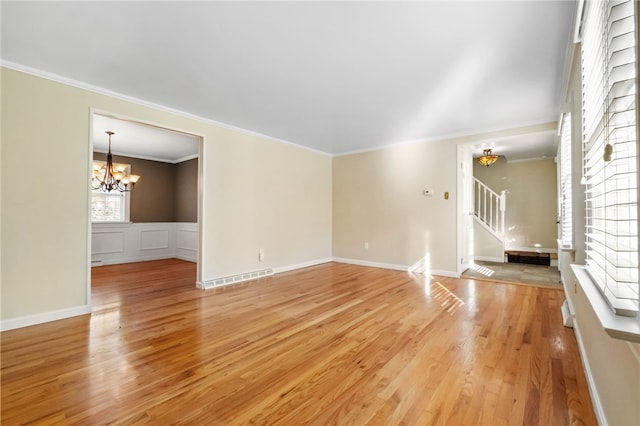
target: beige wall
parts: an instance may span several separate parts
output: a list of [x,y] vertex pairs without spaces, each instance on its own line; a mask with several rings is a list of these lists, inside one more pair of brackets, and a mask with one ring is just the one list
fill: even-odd
[[[305,149],[225,128],[209,123],[88,91],[2,67],[2,162],[1,166],[2,228],[1,235],[2,271],[1,291],[3,320],[74,308],[88,305],[88,205],[90,168],[89,131],[91,108],[140,121],[201,135],[205,138],[203,162],[203,218],[201,275],[204,280],[272,267],[277,268],[331,257],[331,158]],[[49,177],[65,184],[54,186],[46,184]],[[264,248],[265,262],[258,262],[258,251]],[[39,173],[24,173],[26,166]]]
[[[333,253],[335,257],[390,264],[402,267],[410,266],[420,261],[428,255],[432,269],[456,272],[456,145],[447,141],[397,146],[377,151],[336,157],[333,166]],[[425,188],[434,189],[434,195],[426,198],[422,193]],[[450,192],[449,200],[444,200],[444,192]],[[364,247],[365,241],[369,246],[368,250]]]
[[553,158],[546,159],[512,162],[506,161],[503,156],[498,161],[489,167],[483,166],[474,161],[474,176],[497,193],[506,190],[506,200],[505,225],[507,237],[506,249],[521,247],[539,247],[553,249],[557,249],[557,181],[556,164]]
[[[458,263],[457,242],[457,146],[516,135],[543,132],[555,129],[555,122],[545,124],[438,141],[399,145],[371,152],[359,153],[335,157],[333,163],[333,257],[408,268],[428,257],[432,272],[448,275],[456,275]],[[433,189],[434,196],[423,196],[423,189]],[[444,192],[449,192],[449,200],[444,199]],[[551,173],[555,180],[555,168]]]

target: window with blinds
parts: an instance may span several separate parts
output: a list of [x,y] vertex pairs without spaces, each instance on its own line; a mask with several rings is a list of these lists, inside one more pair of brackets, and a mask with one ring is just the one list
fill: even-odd
[[636,113],[636,62],[634,1],[586,1],[582,32],[583,144],[586,210],[586,269],[618,315],[636,316],[638,312],[638,251]]
[[563,247],[573,247],[572,188],[571,157],[571,113],[564,113],[561,121],[560,138],[560,194],[561,198],[560,207],[561,239]]

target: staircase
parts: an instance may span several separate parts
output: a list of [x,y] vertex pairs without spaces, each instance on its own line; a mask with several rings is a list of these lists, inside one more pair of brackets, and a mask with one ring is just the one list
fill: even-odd
[[476,234],[474,240],[474,247],[477,239],[483,240],[481,245],[482,251],[490,253],[490,259],[483,259],[484,256],[475,256],[481,260],[487,260],[505,262],[544,265],[558,267],[557,254],[534,249],[527,251],[520,251],[507,249],[507,245],[505,229],[506,195],[506,190],[498,194],[478,179],[473,177],[473,192],[474,196],[473,205],[473,212],[474,222],[482,229],[478,231],[483,235]]
[[497,239],[503,244],[503,251],[505,242],[505,221],[506,199],[506,193],[504,190],[499,194],[492,190],[478,179],[473,177],[474,189],[473,215],[476,222],[482,226]]

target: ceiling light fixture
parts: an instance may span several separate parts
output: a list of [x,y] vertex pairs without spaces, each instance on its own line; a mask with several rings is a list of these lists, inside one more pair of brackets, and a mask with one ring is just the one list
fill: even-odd
[[480,157],[478,159],[479,164],[489,167],[489,166],[497,161],[499,156],[495,155],[492,155],[492,150],[490,149],[484,149],[483,151],[483,155]]
[[93,162],[93,170],[92,187],[95,191],[99,189],[105,192],[110,192],[116,190],[120,192],[124,192],[133,190],[135,183],[140,179],[140,175],[127,174],[126,171],[127,166],[120,164],[113,164],[111,149],[111,137],[115,132],[107,131],[104,133],[108,134],[109,140],[106,164]]

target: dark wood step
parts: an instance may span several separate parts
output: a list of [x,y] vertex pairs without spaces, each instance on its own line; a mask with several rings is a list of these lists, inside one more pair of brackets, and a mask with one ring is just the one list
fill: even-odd
[[506,251],[507,257],[509,263],[520,263],[527,264],[544,265],[549,266],[551,259],[550,253],[527,252],[525,251]]

